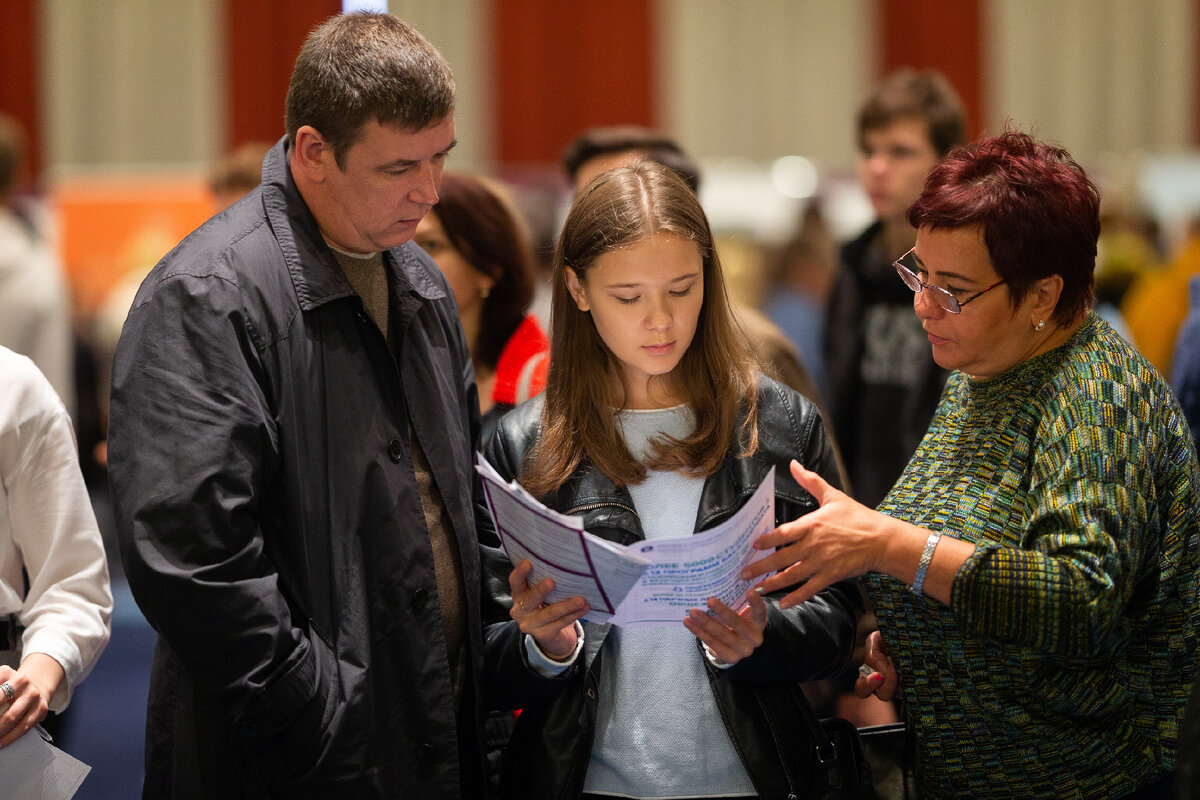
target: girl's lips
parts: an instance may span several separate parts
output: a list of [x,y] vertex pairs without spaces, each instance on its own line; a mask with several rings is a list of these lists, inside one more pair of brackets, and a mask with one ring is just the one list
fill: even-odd
[[642,348],[647,352],[653,355],[663,355],[669,352],[674,345],[674,342],[668,342],[668,343],[653,345],[646,345]]

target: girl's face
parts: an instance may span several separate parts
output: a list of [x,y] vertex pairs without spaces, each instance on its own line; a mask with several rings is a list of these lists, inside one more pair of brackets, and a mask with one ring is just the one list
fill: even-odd
[[[582,282],[572,268],[565,269],[567,287],[580,310],[590,313],[597,331],[622,368],[629,393],[625,400],[627,408],[655,408],[673,406],[680,401],[670,377],[694,338],[703,301],[703,260],[697,244],[670,233],[658,233],[632,245],[603,254],[592,264]],[[669,376],[656,382],[651,379]]]

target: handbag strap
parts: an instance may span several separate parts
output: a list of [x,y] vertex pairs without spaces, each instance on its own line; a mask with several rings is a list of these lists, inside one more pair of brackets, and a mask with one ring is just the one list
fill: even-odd
[[818,719],[802,689],[798,686],[792,685],[791,690],[795,702],[811,734],[815,749],[818,764],[826,774],[825,785],[835,788],[840,787],[842,783],[841,775],[837,762],[838,757],[837,748]]

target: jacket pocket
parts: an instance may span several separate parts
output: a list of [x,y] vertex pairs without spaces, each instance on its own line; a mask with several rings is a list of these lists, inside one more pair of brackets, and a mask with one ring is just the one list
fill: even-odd
[[[283,679],[307,684],[312,693],[311,697],[276,735],[262,741],[253,750],[258,769],[267,785],[280,788],[284,797],[329,797],[332,790],[347,792],[351,798],[371,785],[373,772],[367,769],[368,726],[349,724],[349,705],[340,701],[339,680],[336,655],[323,640],[313,635],[309,640],[309,658]],[[278,688],[281,692],[297,692],[303,689],[302,684]]]

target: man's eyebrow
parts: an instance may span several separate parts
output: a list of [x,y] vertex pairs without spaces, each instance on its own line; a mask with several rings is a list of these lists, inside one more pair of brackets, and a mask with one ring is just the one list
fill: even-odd
[[[380,165],[378,169],[385,170],[409,167],[419,163],[424,159],[397,159]],[[445,155],[455,148],[459,142],[455,139],[444,149],[434,154],[435,157]]]

